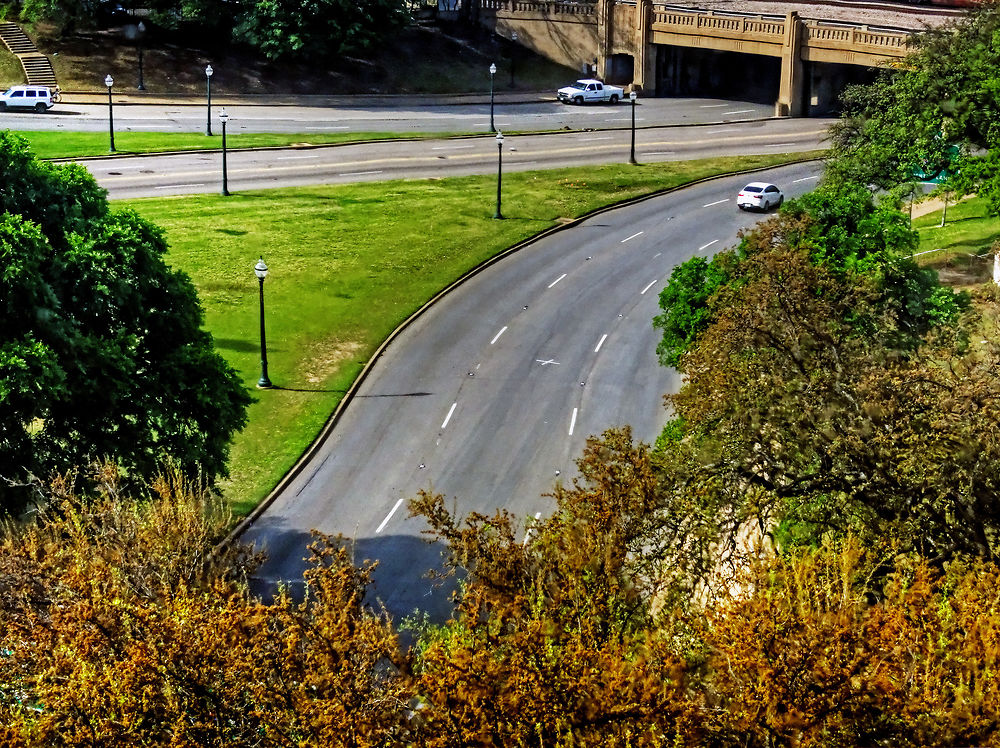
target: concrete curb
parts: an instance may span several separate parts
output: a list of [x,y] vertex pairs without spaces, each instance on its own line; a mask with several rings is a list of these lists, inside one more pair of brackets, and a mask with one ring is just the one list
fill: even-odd
[[[472,269],[440,291],[400,324],[375,350],[315,438],[302,455],[263,500],[245,517],[241,519],[222,542],[219,547],[224,548],[239,539],[270,506],[293,480],[298,477],[312,458],[323,446],[361,386],[387,348],[414,322],[434,305],[454,290],[496,263],[548,236],[577,226],[584,221],[607,212],[639,203],[696,185],[745,174],[753,174],[772,169],[777,167],[769,166],[754,169],[742,170],[711,176],[623,201],[594,210],[565,223],[545,230],[506,249]],[[822,159],[804,159],[800,164]]]

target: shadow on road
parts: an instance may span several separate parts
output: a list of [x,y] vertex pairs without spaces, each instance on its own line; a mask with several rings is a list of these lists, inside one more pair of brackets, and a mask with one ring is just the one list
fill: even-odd
[[[408,616],[440,624],[447,621],[452,612],[451,595],[457,585],[455,577],[431,578],[431,571],[443,572],[446,547],[442,542],[429,542],[420,537],[409,535],[387,535],[354,540],[344,537],[344,543],[353,548],[354,563],[378,562],[373,574],[373,582],[366,595],[366,604],[377,612],[384,606],[397,627]],[[291,590],[295,599],[301,600],[304,587],[302,574],[307,567],[308,546],[315,539],[310,533],[294,530],[267,533],[269,558],[251,581],[251,592],[265,600],[272,599],[279,585],[284,584]],[[269,559],[284,559],[280,564]]]

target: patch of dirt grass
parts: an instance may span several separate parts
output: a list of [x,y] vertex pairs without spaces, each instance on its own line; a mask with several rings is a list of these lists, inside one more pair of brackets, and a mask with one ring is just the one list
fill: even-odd
[[[213,93],[240,94],[306,95],[481,92],[489,88],[488,66],[494,61],[498,65],[497,86],[509,91],[511,56],[515,65],[515,89],[530,90],[555,88],[574,75],[573,71],[538,56],[482,28],[469,28],[456,23],[425,21],[413,24],[367,58],[343,57],[330,64],[269,62],[246,46],[219,43],[217,39],[201,39],[143,22],[147,28],[143,45],[144,81],[147,92],[201,94],[206,90],[205,65],[211,62],[214,72],[211,83]],[[65,91],[104,91],[103,78],[110,73],[125,88],[136,87],[138,75],[138,47],[127,37],[128,26],[106,29],[82,30],[61,36],[51,23],[24,28],[52,62],[61,88]]]

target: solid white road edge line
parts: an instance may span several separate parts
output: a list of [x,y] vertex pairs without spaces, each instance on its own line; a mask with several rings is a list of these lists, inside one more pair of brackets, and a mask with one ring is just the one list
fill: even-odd
[[724,199],[720,200],[701,206],[704,208],[710,207],[727,202],[728,202],[729,198]]
[[657,280],[655,280],[650,283],[642,290],[640,295],[644,295],[650,288],[658,282],[658,278]]
[[697,251],[702,251],[713,245],[719,241],[718,239],[717,239],[699,247]]

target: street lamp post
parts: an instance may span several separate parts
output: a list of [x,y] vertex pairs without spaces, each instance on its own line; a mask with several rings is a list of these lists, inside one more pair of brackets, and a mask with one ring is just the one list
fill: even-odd
[[270,388],[273,386],[268,376],[267,368],[266,345],[264,311],[264,280],[268,273],[268,267],[261,257],[254,267],[254,271],[259,281],[260,336],[261,356],[261,375],[257,384],[257,388]]
[[490,128],[491,132],[495,132],[496,130],[494,122],[494,77],[497,70],[495,63],[491,63],[489,68],[490,78]]
[[110,74],[103,79],[108,91],[109,119],[109,139],[110,143],[109,152],[116,152],[114,137],[113,112],[113,107],[112,88],[114,81]]
[[137,31],[136,36],[138,55],[138,77],[137,90],[145,91],[143,69],[143,39],[146,29],[144,22],[140,21],[137,26]]
[[496,139],[498,150],[497,192],[496,199],[496,211],[493,219],[502,219],[504,218],[501,212],[501,194],[502,172],[502,147],[504,139],[502,133],[497,132]]
[[633,165],[637,163],[635,156],[635,107],[637,95],[633,89],[629,95],[631,103],[631,145],[629,163]]
[[514,88],[515,84],[515,57],[516,47],[518,40],[518,34],[512,31],[511,38],[512,45],[510,55],[510,88]]
[[229,196],[227,170],[227,141],[226,137],[227,129],[228,115],[224,108],[220,114],[220,119],[222,126],[222,189],[221,194],[224,196]]
[[205,67],[206,81],[207,105],[206,136],[212,136],[211,123],[211,78],[214,71],[211,65],[209,64]]

